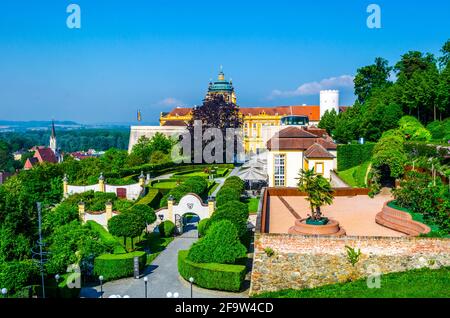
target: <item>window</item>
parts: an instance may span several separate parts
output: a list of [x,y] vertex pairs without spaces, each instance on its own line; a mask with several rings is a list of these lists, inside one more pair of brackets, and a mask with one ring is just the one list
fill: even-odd
[[277,186],[285,186],[285,154],[276,154],[274,158],[274,185]]
[[324,163],[322,162],[317,162],[316,164],[315,162],[315,167],[314,169],[317,174],[323,175],[324,171]]

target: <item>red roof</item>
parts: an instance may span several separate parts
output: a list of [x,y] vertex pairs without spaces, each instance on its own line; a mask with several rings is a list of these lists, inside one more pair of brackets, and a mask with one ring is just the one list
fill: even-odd
[[34,155],[34,157],[38,158],[39,162],[42,162],[57,163],[58,161],[52,149],[48,148],[40,148],[38,149],[37,149]]
[[166,120],[168,121],[164,122],[162,126],[187,126],[187,125],[184,121],[176,120]]
[[281,150],[306,150],[316,143],[320,145],[327,150],[336,150],[337,146],[328,135],[324,135],[324,137],[318,137],[308,132],[303,129],[296,127],[287,127],[281,131],[273,137],[267,142],[267,148],[270,150],[274,149]]
[[293,106],[282,106],[262,107],[258,107],[240,108],[240,112],[245,116],[249,115],[252,116],[263,114],[275,116],[299,115],[308,116],[310,121],[320,121],[320,106],[301,106],[295,105]]
[[[251,107],[239,108],[240,113],[245,116],[254,116],[264,114],[274,116],[299,115],[308,116],[310,121],[320,121],[320,106],[301,106],[295,105],[293,106],[283,106],[261,107]],[[192,113],[192,108],[175,108],[167,115],[174,116],[186,116]]]
[[317,143],[315,143],[307,149],[304,154],[306,158],[334,158],[336,157],[329,152],[321,145]]

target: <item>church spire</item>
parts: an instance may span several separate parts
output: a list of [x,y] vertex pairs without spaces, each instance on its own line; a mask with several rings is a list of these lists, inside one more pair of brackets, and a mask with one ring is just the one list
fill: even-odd
[[54,121],[55,120],[52,120],[52,124],[50,140],[50,147],[55,154],[56,154],[57,149],[56,136]]

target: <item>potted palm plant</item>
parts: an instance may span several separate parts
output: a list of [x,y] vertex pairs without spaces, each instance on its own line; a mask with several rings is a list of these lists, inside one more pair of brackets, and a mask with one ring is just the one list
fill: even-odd
[[315,173],[313,169],[309,170],[305,170],[301,169],[299,176],[299,180],[298,187],[299,191],[304,192],[308,195],[306,199],[310,203],[311,213],[306,220],[306,224],[313,225],[326,225],[330,219],[322,216],[321,207],[324,205],[331,205],[334,198],[333,194],[333,190],[329,181],[321,175]]

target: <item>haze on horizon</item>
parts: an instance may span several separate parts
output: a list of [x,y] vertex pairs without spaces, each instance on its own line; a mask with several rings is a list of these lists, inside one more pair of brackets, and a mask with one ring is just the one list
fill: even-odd
[[368,1],[359,0],[343,4],[336,1],[325,0],[315,3],[283,0],[275,2],[227,0],[227,4],[202,0],[189,3],[185,1],[135,0],[131,6],[129,1],[100,1],[76,0],[71,2],[80,5],[82,26],[78,31],[66,27],[68,1],[52,0],[31,2],[7,0],[2,2],[0,13],[0,120],[72,120],[80,123],[135,122],[137,109],[141,109],[144,122],[156,122],[161,111],[168,111],[176,106],[190,106],[201,103],[210,79],[215,79],[222,64],[227,78],[232,77],[240,107],[261,106],[319,104],[319,89],[339,89],[341,93],[341,105],[352,105],[354,100],[352,80],[357,68],[372,63],[376,56],[386,57],[392,65],[407,51],[416,50],[438,54],[441,47],[448,38],[450,3],[446,1],[372,1],[382,8],[382,29],[369,29],[366,25]]

